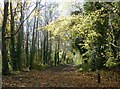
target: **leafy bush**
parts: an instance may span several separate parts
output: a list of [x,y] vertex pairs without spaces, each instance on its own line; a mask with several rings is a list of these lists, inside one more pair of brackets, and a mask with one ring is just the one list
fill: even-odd
[[113,57],[110,57],[107,61],[105,65],[105,66],[110,68],[113,67],[117,66],[119,64],[114,61],[117,60]]
[[75,65],[79,65],[82,64],[82,57],[79,53],[78,51],[73,58],[73,63],[74,61]]

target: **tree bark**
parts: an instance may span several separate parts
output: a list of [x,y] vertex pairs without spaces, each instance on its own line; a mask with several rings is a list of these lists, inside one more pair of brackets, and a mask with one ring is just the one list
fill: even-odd
[[6,27],[8,15],[8,10],[9,2],[4,2],[4,14],[2,26],[2,74],[5,75],[9,74],[8,60],[7,52],[6,49],[6,45],[5,40],[6,42],[5,37]]

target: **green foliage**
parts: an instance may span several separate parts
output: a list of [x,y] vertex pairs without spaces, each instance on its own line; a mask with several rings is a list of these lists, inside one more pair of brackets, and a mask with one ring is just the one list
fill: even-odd
[[81,66],[84,72],[85,71],[89,71],[90,69],[90,67],[89,63],[85,64],[87,63],[83,63]]
[[73,62],[74,60],[75,65],[79,65],[82,64],[82,57],[79,53],[78,51],[73,57]]
[[102,8],[102,4],[98,2],[86,2],[84,5],[85,14],[90,14],[91,12],[95,12],[94,11]]
[[[89,60],[89,64],[92,69],[92,62],[94,59],[96,60],[95,65],[96,63],[96,68],[102,68],[103,65],[106,61],[106,66],[115,66],[116,64],[108,60],[112,59],[109,57],[114,54],[112,53],[113,49],[109,43],[110,40],[111,42],[115,39],[112,39],[111,35],[114,34],[112,30],[113,30],[113,28],[111,29],[109,25],[110,25],[110,22],[114,27],[116,25],[118,27],[118,23],[117,23],[120,20],[116,18],[119,16],[112,17],[114,18],[111,19],[116,19],[118,20],[115,23],[116,20],[110,20],[109,12],[107,12],[107,8],[101,7],[101,5],[100,3],[96,3],[94,4],[99,4],[99,7],[95,7],[98,9],[92,11],[92,12],[87,15],[83,16],[85,17],[78,15],[73,15],[65,17],[61,17],[56,20],[57,21],[52,22],[44,28],[51,31],[52,31],[53,37],[57,36],[58,35],[64,40],[71,40],[71,44],[74,49],[76,49],[75,43],[76,39],[76,38],[81,37],[82,39],[83,37],[82,42],[77,41],[77,43],[80,48],[79,50],[83,49],[83,47],[86,51],[80,55],[83,55],[80,57],[76,54],[74,58],[74,61],[76,65],[77,65],[81,64],[81,60],[84,59],[85,59]],[[119,28],[113,27],[116,31],[116,29],[118,30]],[[113,15],[115,15],[114,12]],[[85,69],[83,68],[82,68],[83,70]],[[118,33],[117,31],[116,33]],[[113,58],[115,58],[114,56]],[[97,48],[94,48],[95,47]]]
[[107,61],[105,65],[110,68],[113,67],[117,66],[119,64],[114,61],[117,60],[113,57],[110,57]]
[[82,64],[81,62],[81,64],[77,64],[76,66],[79,70],[80,71],[91,71],[91,66],[89,62],[85,63],[86,62],[83,62],[85,60],[89,61],[86,59],[83,60],[82,58]]
[[[74,11],[72,15],[68,16],[62,16],[55,20],[49,23],[47,23],[53,19],[48,17],[45,21],[46,26],[41,28],[38,28],[39,24],[43,24],[44,23],[41,23],[43,18],[44,20],[44,16],[41,16],[38,7],[25,19],[24,17],[24,12],[28,9],[24,10],[22,9],[24,8],[28,8],[26,6],[21,8],[22,4],[18,4],[18,8],[15,7],[11,8],[11,12],[15,10],[16,11],[20,11],[22,12],[17,12],[15,15],[10,17],[10,14],[8,15],[10,20],[5,23],[6,27],[5,32],[4,30],[5,37],[10,36],[11,36],[10,40],[5,39],[5,44],[7,49],[5,49],[7,54],[6,55],[6,60],[8,56],[9,62],[9,69],[12,70],[21,70],[22,67],[26,65],[25,63],[27,59],[28,64],[27,68],[30,64],[30,68],[31,70],[33,66],[33,69],[42,70],[49,67],[50,66],[57,65],[60,63],[70,63],[74,62],[81,70],[89,71],[88,70],[96,68],[99,69],[105,66],[111,68],[115,67],[119,65],[120,59],[120,2],[116,3],[104,2],[106,3],[94,2],[86,2],[84,5],[84,9],[85,13],[81,13],[84,15],[78,15],[79,11]],[[50,8],[48,8],[48,13],[45,17],[50,13],[52,17],[52,12],[54,12],[54,6],[50,6]],[[73,50],[76,51],[74,57],[71,52],[73,51]],[[17,36],[16,34],[12,37],[13,33],[18,31],[18,32]],[[88,63],[84,63],[84,59],[88,61]],[[0,65],[0,70],[2,66],[2,64],[1,63]],[[0,21],[0,29],[2,24]],[[33,29],[33,32],[28,30]],[[24,20],[28,19],[28,21],[22,21]],[[73,59],[73,61],[69,60],[67,59]],[[21,22],[20,24],[16,23],[17,22]],[[23,26],[26,26],[25,30]],[[61,49],[64,52],[60,52]],[[31,57],[25,58],[28,56],[30,56]],[[30,27],[29,24],[33,26]],[[21,24],[20,28],[19,30],[19,26]],[[37,31],[40,29],[42,31]],[[0,45],[1,43],[1,38],[0,40]],[[26,23],[23,22],[27,22],[27,25],[26,24]],[[72,49],[70,48],[68,47],[72,47]],[[25,56],[25,52],[26,54],[27,56]],[[28,32],[25,34],[23,33]],[[116,61],[117,59],[118,63]],[[36,5],[37,7],[37,2]],[[13,19],[11,18],[14,17]],[[16,26],[11,26],[14,25]],[[27,36],[27,41],[26,39]],[[43,63],[44,65],[41,64]]]
[[41,71],[41,70],[45,70],[45,69],[49,68],[49,65],[43,65],[39,63],[36,61],[37,62],[33,62],[33,69]]

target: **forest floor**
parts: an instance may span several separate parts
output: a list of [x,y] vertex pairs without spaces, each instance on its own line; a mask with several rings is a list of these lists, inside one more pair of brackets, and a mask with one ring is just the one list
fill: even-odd
[[15,75],[3,76],[2,77],[2,82],[3,82],[2,86],[5,87],[116,87],[120,88],[120,73],[118,73],[107,71],[100,71],[101,79],[101,83],[98,84],[97,81],[97,73],[95,72],[78,72],[74,65],[62,65],[62,64],[56,67],[54,67],[41,71],[34,70],[27,72],[21,72]]

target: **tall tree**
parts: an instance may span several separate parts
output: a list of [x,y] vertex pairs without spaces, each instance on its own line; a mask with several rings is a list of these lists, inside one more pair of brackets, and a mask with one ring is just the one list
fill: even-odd
[[[18,69],[21,70],[22,62],[21,64],[22,60],[22,55],[23,51],[22,53],[23,49],[23,38],[24,34],[23,36],[24,28],[23,24],[22,24],[18,33],[17,44],[17,59],[18,65]],[[21,14],[20,18],[20,22],[23,23],[24,19],[24,15],[23,10],[24,6],[23,8],[24,5],[25,4],[21,2],[20,5],[20,14]]]
[[6,40],[5,39],[6,27],[8,15],[8,12],[9,2],[6,2],[5,0],[4,5],[4,13],[2,25],[2,74],[4,75],[9,74],[8,60],[8,57],[6,49]]
[[10,13],[11,17],[10,24],[11,33],[10,44],[11,42],[10,47],[10,53],[11,57],[12,65],[13,70],[17,70],[17,63],[16,56],[15,43],[15,36],[12,34],[15,32],[15,28],[14,25],[15,27],[14,17],[13,13],[12,2],[10,2]]
[[26,46],[25,50],[26,54],[26,66],[29,67],[29,33],[30,35],[29,30],[29,23],[27,19],[27,28],[26,35],[27,33],[26,40]]
[[30,53],[30,70],[34,69],[33,68],[33,62],[35,61],[33,61],[35,57],[35,31],[36,19],[36,15],[34,18],[34,24],[32,34],[32,43]]

